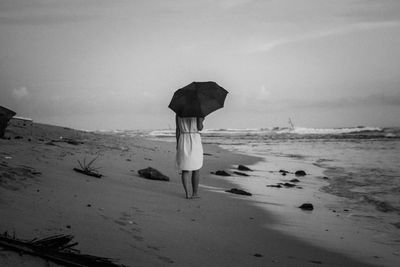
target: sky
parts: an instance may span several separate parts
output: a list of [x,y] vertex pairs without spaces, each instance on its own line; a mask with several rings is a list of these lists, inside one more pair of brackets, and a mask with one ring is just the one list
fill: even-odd
[[0,0],[0,104],[17,112],[18,116],[31,118],[35,121],[88,130],[111,129],[163,129],[175,127],[174,113],[167,108],[174,91],[194,81],[214,81],[229,91],[224,108],[209,115],[205,121],[205,128],[251,128],[287,126],[289,116],[297,127],[343,127],[364,125],[383,127],[400,125],[400,0],[142,0]]

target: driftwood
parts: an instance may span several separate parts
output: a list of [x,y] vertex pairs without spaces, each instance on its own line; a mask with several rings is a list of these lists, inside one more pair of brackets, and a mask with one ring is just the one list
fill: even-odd
[[124,267],[124,265],[115,264],[115,259],[93,256],[94,255],[81,254],[78,250],[71,248],[79,243],[72,243],[73,235],[56,235],[41,239],[34,239],[30,241],[21,240],[8,236],[6,232],[4,235],[0,235],[0,246],[21,253],[25,253],[43,258],[65,266],[82,267],[94,266],[103,267]]
[[97,178],[101,178],[103,175],[97,172],[92,171],[88,170],[84,170],[76,168],[73,168],[74,171],[90,176],[96,177]]
[[86,163],[86,159],[85,157],[82,164],[78,159],[78,161],[80,168],[73,168],[74,171],[90,176],[97,177],[95,178],[100,178],[104,175],[100,174],[97,170],[100,168],[93,167],[92,164],[96,161],[99,156],[97,156],[88,163]]

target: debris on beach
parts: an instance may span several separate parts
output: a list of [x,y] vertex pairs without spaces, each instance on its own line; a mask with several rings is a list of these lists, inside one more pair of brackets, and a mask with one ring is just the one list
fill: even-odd
[[147,167],[149,168],[142,169],[138,171],[139,175],[144,178],[152,180],[169,181],[170,179],[170,178],[166,176],[156,169],[155,169],[151,167]]
[[302,170],[299,170],[295,172],[295,175],[298,176],[305,176],[306,174],[306,172]]
[[267,185],[267,187],[281,188],[282,188],[282,185],[281,184],[277,184],[275,185]]
[[229,190],[224,191],[227,192],[240,195],[252,196],[252,194],[248,192],[241,189],[233,188]]
[[291,179],[290,182],[295,183],[301,182],[297,179],[295,178],[293,179]]
[[216,171],[215,173],[213,172],[210,173],[216,175],[221,176],[231,176],[231,174],[230,174],[224,170],[220,170]]
[[278,171],[280,172],[279,173],[283,174],[281,175],[286,175],[287,173],[291,173],[290,172],[282,169]]
[[251,171],[253,170],[248,167],[244,165],[238,165],[238,170],[243,171]]
[[15,236],[11,237],[6,232],[2,235],[0,235],[0,246],[17,252],[21,254],[24,253],[39,257],[67,266],[88,266],[111,267],[123,267],[124,265],[115,264],[116,259],[101,257],[85,254],[81,254],[79,250],[72,248],[79,244],[76,242],[72,242],[73,236],[71,235],[55,235],[45,238],[39,239],[35,239],[28,241],[15,238]]
[[250,176],[247,174],[242,172],[234,171],[233,173],[238,175],[241,176]]
[[286,182],[284,183],[278,183],[275,185],[267,185],[267,187],[271,187],[280,188],[284,187],[289,188],[295,187],[300,189],[303,188],[295,185],[297,184],[291,183]]
[[73,168],[74,171],[90,176],[96,177],[97,178],[101,178],[103,175],[98,172],[99,167],[93,167],[92,164],[96,161],[99,156],[97,156],[88,163],[86,163],[86,159],[85,157],[82,164],[78,159],[78,163],[80,167],[80,169],[78,168]]
[[299,207],[300,209],[305,210],[312,210],[314,209],[313,204],[309,203],[304,203],[300,206]]
[[282,184],[281,182],[281,184],[286,187],[295,187],[296,185],[292,183],[291,183],[286,182]]

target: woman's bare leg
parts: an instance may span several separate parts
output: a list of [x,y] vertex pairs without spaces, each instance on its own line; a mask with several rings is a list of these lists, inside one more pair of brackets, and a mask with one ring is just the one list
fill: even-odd
[[199,197],[198,192],[199,183],[200,175],[200,171],[198,170],[192,172],[192,178],[191,180],[192,184],[192,188],[193,192],[192,197],[196,198]]
[[190,197],[188,190],[188,185],[189,175],[189,171],[187,171],[183,170],[182,173],[182,183],[184,188],[185,194],[187,199],[191,198]]

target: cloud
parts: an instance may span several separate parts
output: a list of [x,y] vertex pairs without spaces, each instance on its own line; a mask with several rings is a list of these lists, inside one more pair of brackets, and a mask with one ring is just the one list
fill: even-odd
[[264,44],[254,46],[250,48],[247,52],[251,53],[268,52],[280,46],[281,46],[293,43],[306,41],[315,39],[319,39],[336,35],[340,35],[377,29],[387,28],[400,26],[400,21],[384,21],[380,22],[363,22],[351,24],[345,26],[324,30],[307,33],[302,35],[283,38],[278,39],[263,43]]
[[27,97],[29,94],[27,87],[23,86],[21,87],[15,88],[12,90],[12,94],[15,98],[19,99]]

